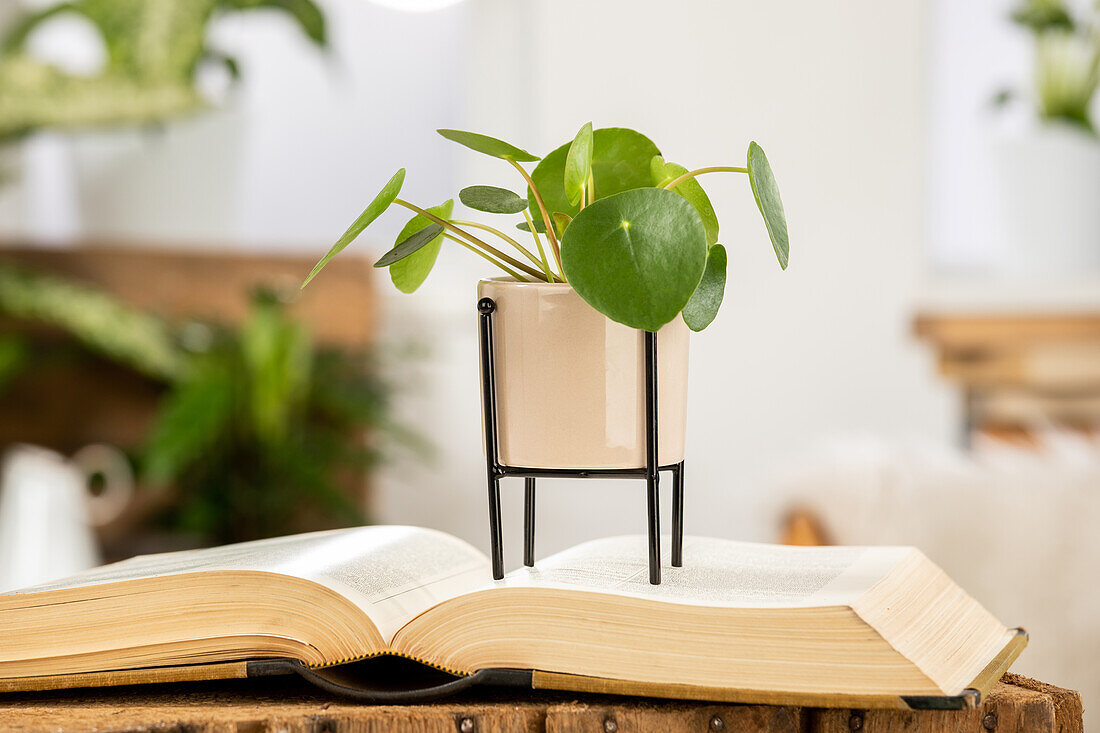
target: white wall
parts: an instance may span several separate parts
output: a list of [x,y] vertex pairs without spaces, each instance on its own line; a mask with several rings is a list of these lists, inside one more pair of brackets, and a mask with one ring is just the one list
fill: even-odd
[[[407,198],[433,204],[474,182],[522,186],[506,165],[454,147],[433,134],[436,127],[469,127],[544,152],[572,137],[582,122],[636,127],[652,137],[670,158],[689,166],[742,161],[749,139],[763,144],[777,173],[788,212],[793,249],[790,270],[780,273],[743,177],[711,177],[704,180],[719,212],[731,264],[726,303],[715,325],[692,341],[686,517],[689,532],[755,539],[771,538],[772,485],[792,459],[821,437],[852,430],[946,441],[953,435],[956,404],[948,388],[935,379],[930,355],[909,337],[910,306],[921,290],[925,111],[922,36],[925,22],[921,1],[823,3],[783,0],[769,3],[643,0],[471,0],[435,14],[401,14],[361,0],[324,0],[333,28],[334,57],[326,63],[277,16],[236,20],[219,26],[216,40],[242,58],[246,80],[230,108],[200,120],[174,123],[165,135],[94,135],[90,144],[109,147],[85,190],[127,202],[131,216],[113,219],[133,235],[250,248],[324,250],[398,166],[408,166]],[[430,281],[413,297],[394,293],[381,275],[389,340],[423,344],[431,355],[402,365],[401,413],[439,446],[435,462],[394,464],[380,479],[374,517],[380,521],[431,525],[488,546],[476,364],[475,281],[490,272],[465,251],[445,251]],[[540,501],[539,554],[599,535],[645,531],[641,482],[545,482]],[[508,563],[519,563],[520,491],[505,491]],[[405,218],[394,212],[356,246],[362,253],[382,253]],[[93,163],[84,144],[76,168]]]
[[[730,277],[724,309],[710,330],[693,338],[689,415],[686,521],[689,532],[750,539],[769,539],[775,530],[765,519],[774,477],[812,442],[839,431],[871,431],[888,436],[950,441],[954,430],[955,398],[934,376],[931,358],[909,334],[909,320],[923,280],[923,4],[916,0],[827,4],[790,0],[767,3],[650,0],[505,2],[501,0],[469,0],[473,16],[465,124],[541,152],[565,142],[583,122],[635,127],[650,135],[670,158],[689,166],[742,161],[748,141],[756,138],[767,150],[783,192],[793,241],[790,270],[780,273],[743,177],[704,179],[724,226],[722,238],[730,252]],[[385,479],[377,510],[384,521],[431,524],[487,546],[486,502],[480,442],[473,279],[429,282],[420,294],[393,303],[390,322],[428,335],[437,355],[422,367],[423,387],[407,406],[408,413],[442,448],[436,466],[396,470]],[[645,531],[641,482],[545,482],[540,498],[539,555],[593,536]],[[493,183],[521,186],[505,165],[470,154],[461,156],[462,184]],[[504,492],[507,560],[512,568],[519,562],[521,482]]]

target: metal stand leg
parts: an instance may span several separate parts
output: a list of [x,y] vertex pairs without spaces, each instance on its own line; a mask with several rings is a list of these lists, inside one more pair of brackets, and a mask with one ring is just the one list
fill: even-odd
[[497,434],[495,392],[494,356],[492,332],[492,314],[496,308],[495,302],[489,298],[483,298],[478,303],[478,310],[480,314],[480,336],[483,403],[483,416],[487,473],[490,533],[491,539],[491,558],[494,579],[502,579],[504,575],[499,481],[500,477],[497,458]]
[[675,567],[682,567],[683,563],[682,555],[683,543],[683,484],[684,462],[682,461],[673,468],[673,496],[672,515],[673,531],[671,564]]
[[524,533],[525,540],[524,551],[524,566],[532,567],[534,563],[535,514],[536,488],[536,479],[528,476],[525,480],[525,500]]
[[661,583],[660,552],[659,476],[658,446],[657,381],[657,340],[655,332],[645,332],[644,340],[646,432],[646,468],[650,582],[655,585]]

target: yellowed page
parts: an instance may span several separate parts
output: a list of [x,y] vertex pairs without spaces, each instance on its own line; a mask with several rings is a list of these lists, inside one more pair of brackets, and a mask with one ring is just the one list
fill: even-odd
[[221,547],[143,556],[83,572],[62,580],[0,594],[0,608],[4,596],[85,587],[99,584],[206,571],[244,570],[276,573],[313,581],[342,594],[365,611],[386,641],[405,623],[437,603],[482,586],[491,575],[489,559],[472,546],[445,533],[422,528],[399,526],[375,526],[313,533],[255,541]]
[[508,587],[548,587],[616,594],[693,605],[756,608],[792,608],[849,605],[886,575],[914,550],[903,547],[797,547],[751,543],[700,537],[684,537],[684,567],[671,567],[668,550],[671,538],[663,537],[662,584],[649,584],[647,539],[643,536],[625,536],[590,541],[537,562],[535,567],[514,571],[496,585]]

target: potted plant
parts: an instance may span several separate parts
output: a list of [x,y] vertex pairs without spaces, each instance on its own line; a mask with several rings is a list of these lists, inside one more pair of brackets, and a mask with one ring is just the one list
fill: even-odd
[[[1097,89],[1100,85],[1100,5],[1080,6],[1077,13],[1062,0],[1022,0],[1012,15],[1012,20],[1032,35],[1034,42],[1033,94],[1029,95],[1036,123],[1021,133],[996,142],[995,156],[1005,268],[1012,273],[1074,275],[1083,270],[1100,270],[1100,213],[1095,202],[1100,199],[1100,141],[1092,114]],[[999,93],[997,101],[1003,104],[1016,97],[1010,90]]]
[[[479,282],[479,297],[493,298],[499,456],[504,465],[570,469],[636,468],[645,464],[642,331],[658,333],[659,464],[667,465],[683,459],[688,330],[701,331],[713,321],[720,307],[726,280],[726,251],[718,241],[719,221],[698,177],[719,171],[746,175],[781,267],[786,269],[789,249],[786,223],[778,189],[763,149],[751,142],[743,165],[689,169],[666,160],[650,138],[627,128],[594,129],[589,122],[569,141],[541,158],[499,139],[472,132],[439,129],[443,137],[510,164],[526,184],[525,196],[494,186],[473,186],[460,190],[459,201],[480,212],[520,217],[518,234],[453,216],[453,199],[427,209],[398,198],[406,172],[400,169],[311,271],[302,287],[393,203],[414,212],[393,246],[374,266],[388,268],[393,283],[402,292],[413,293],[429,275],[444,241],[460,245],[498,267],[505,276]],[[522,163],[537,163],[530,172]]]

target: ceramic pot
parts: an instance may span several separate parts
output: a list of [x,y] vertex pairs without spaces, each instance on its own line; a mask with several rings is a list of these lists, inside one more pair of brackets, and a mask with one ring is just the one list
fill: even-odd
[[[497,306],[493,319],[497,400],[499,461],[508,466],[573,469],[610,469],[639,468],[645,466],[644,333],[612,321],[591,307],[568,284],[524,283],[505,278],[480,281],[478,296],[492,298]],[[662,466],[682,461],[684,456],[689,330],[679,317],[658,331],[658,459]]]
[[1001,241],[1004,247],[1002,267],[1009,275],[1037,275],[1070,276],[1100,271],[1100,154],[1100,143],[1080,131],[1061,125],[1049,124],[1026,135],[1000,141],[995,151]]

